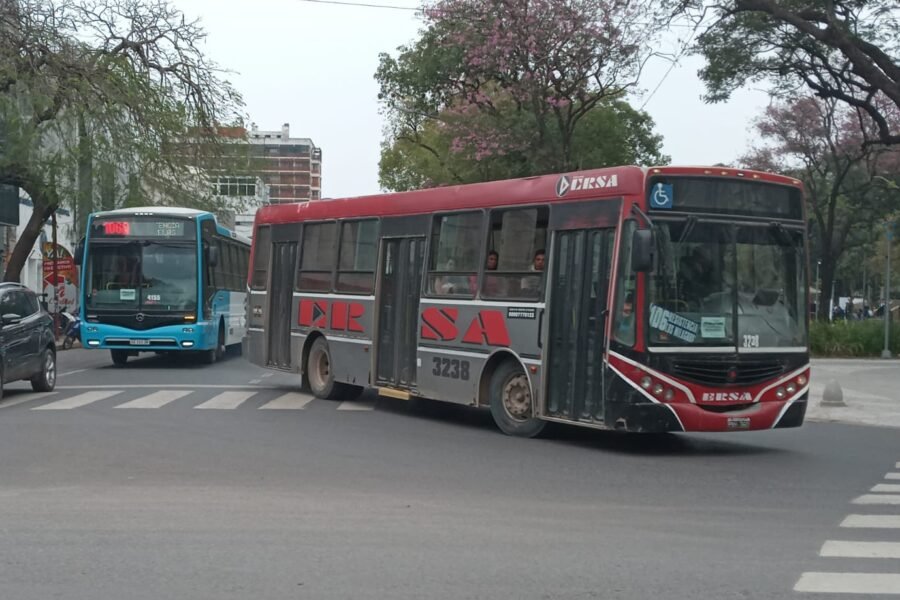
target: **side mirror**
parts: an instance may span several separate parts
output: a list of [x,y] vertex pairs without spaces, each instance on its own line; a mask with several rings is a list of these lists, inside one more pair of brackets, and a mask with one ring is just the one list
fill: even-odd
[[216,267],[219,262],[219,251],[218,247],[214,246],[207,247],[207,260],[208,266],[212,267]]
[[20,315],[13,313],[2,314],[2,325],[4,326],[11,325],[19,323],[23,319]]
[[83,261],[83,257],[85,248],[85,240],[83,237],[78,243],[75,250],[74,259],[74,264],[77,266],[81,266]]
[[653,269],[653,253],[654,247],[652,230],[647,229],[633,231],[631,254],[631,265],[634,272],[645,272]]

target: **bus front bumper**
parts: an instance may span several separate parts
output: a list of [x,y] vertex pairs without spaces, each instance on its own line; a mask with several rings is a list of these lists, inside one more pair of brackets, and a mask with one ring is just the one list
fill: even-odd
[[807,405],[808,392],[790,401],[776,401],[758,402],[748,407],[732,411],[715,410],[719,408],[690,403],[654,404],[635,404],[625,409],[616,424],[616,428],[631,431],[661,432],[666,431],[711,432],[751,431],[778,428],[800,427],[804,421]]
[[211,345],[208,333],[210,328],[206,322],[185,325],[171,325],[143,331],[105,324],[87,324],[82,326],[81,340],[83,347],[91,349],[105,349],[126,350],[135,352],[154,351],[204,350]]

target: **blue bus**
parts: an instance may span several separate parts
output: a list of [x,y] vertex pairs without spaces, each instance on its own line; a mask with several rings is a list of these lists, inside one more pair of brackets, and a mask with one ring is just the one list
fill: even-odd
[[89,215],[86,237],[76,250],[76,261],[81,267],[80,313],[82,346],[89,349],[109,349],[115,366],[125,366],[129,357],[144,352],[192,352],[200,355],[205,362],[212,363],[223,357],[228,346],[240,344],[246,330],[245,302],[250,240],[219,225],[212,213],[190,209],[166,207],[124,208]]

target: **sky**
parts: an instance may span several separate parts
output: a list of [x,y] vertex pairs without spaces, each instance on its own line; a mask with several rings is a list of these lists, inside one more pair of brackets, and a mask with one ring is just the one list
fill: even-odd
[[[322,151],[323,197],[337,198],[379,193],[378,168],[384,122],[379,112],[378,87],[374,77],[380,52],[396,54],[396,49],[416,39],[424,23],[411,11],[331,5],[295,0],[173,0],[188,18],[199,18],[208,35],[203,49],[209,58],[228,71],[227,77],[243,95],[248,116],[261,129],[279,129],[283,123],[290,123],[292,137],[309,137]],[[639,85],[646,92],[631,99],[633,106],[646,110],[655,120],[657,132],[663,136],[663,150],[676,165],[704,165],[733,162],[748,150],[753,141],[752,122],[768,104],[768,96],[762,90],[739,90],[728,103],[707,104],[702,101],[703,87],[697,75],[703,59],[687,55],[665,76],[672,63],[656,58],[647,64]],[[680,49],[679,32],[667,36],[661,47],[673,53]],[[373,3],[417,7],[415,0],[361,0]]]

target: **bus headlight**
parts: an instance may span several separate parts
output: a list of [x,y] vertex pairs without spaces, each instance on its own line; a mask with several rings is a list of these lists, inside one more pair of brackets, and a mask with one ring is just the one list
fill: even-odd
[[785,389],[782,387],[778,387],[775,392],[775,394],[776,398],[780,400],[785,398],[786,394]]

